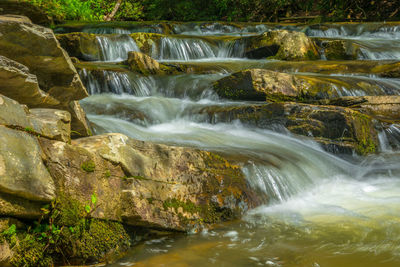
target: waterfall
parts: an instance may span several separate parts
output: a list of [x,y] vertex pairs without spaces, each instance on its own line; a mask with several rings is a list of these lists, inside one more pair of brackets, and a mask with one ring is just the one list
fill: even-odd
[[208,43],[202,40],[191,39],[187,39],[171,38],[165,37],[160,39],[160,46],[159,50],[157,54],[153,54],[152,57],[162,60],[184,60],[186,61],[194,59],[215,58],[216,56],[213,47]]
[[150,95],[151,90],[155,87],[155,83],[154,79],[150,77],[138,76],[131,76],[125,72],[118,72],[102,70],[103,71],[93,71],[82,69],[79,74],[84,84],[88,91],[91,95],[105,93],[123,94],[125,93],[133,95],[142,96]]
[[239,58],[244,56],[245,44],[242,40],[232,41],[216,41],[217,45],[214,45],[204,40],[192,38],[177,38],[165,37],[160,40],[159,50],[153,49],[152,57],[161,60],[181,60],[185,61],[203,59],[230,58]]
[[122,61],[127,59],[128,52],[135,51],[139,52],[140,50],[133,39],[127,35],[118,35],[114,36],[97,36],[96,38],[99,48],[101,52],[101,61]]

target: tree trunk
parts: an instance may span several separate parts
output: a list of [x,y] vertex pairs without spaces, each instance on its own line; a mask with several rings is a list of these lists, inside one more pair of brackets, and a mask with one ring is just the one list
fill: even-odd
[[117,0],[117,2],[114,8],[111,13],[105,16],[104,19],[106,21],[111,21],[117,12],[121,5],[123,0]]

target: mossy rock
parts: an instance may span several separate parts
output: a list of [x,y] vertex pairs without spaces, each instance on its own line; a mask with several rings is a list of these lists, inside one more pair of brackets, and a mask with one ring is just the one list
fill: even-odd
[[[321,105],[315,105],[290,102],[278,102],[280,103],[260,104],[226,107],[207,107],[200,112],[207,114],[212,122],[229,122],[233,120],[239,120],[245,124],[271,130],[277,129],[274,125],[281,125],[287,128],[291,132],[295,134],[310,137],[331,151],[335,151],[349,153],[355,152],[360,155],[365,155],[377,152],[379,145],[377,132],[373,118],[360,112],[350,108]],[[333,147],[337,149],[329,149]]]
[[151,55],[153,49],[158,49],[159,42],[161,38],[165,36],[165,35],[154,33],[132,33],[130,35],[136,43],[142,53],[149,55]]
[[62,47],[66,50],[70,57],[75,57],[81,60],[88,61],[97,61],[101,60],[101,53],[96,39],[96,35],[94,34],[79,32],[63,34],[57,34],[56,37]]
[[308,37],[302,32],[298,32],[283,30],[275,30],[266,32],[260,35],[243,38],[246,43],[246,56],[250,58],[260,59],[265,58],[284,60],[314,60],[320,58],[319,53],[315,44],[312,39]]

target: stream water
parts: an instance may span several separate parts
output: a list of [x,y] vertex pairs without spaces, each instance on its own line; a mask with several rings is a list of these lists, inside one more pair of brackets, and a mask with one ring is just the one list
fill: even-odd
[[[273,69],[274,61],[266,60],[250,60],[243,58],[243,49],[240,44],[224,43],[212,45],[197,37],[215,35],[248,35],[260,33],[272,28],[288,28],[306,32],[309,36],[336,39],[347,39],[359,43],[364,49],[359,60],[400,60],[400,26],[371,24],[365,25],[333,25],[329,28],[320,29],[315,27],[257,25],[241,28],[216,23],[203,26],[188,24],[180,24],[173,27],[174,33],[190,36],[185,39],[172,37],[164,38],[160,50],[152,54],[155,58],[166,62],[179,61],[188,63],[214,65],[214,74],[187,74],[163,77],[153,76],[146,77],[131,73],[105,70],[95,75],[89,70],[81,69],[80,74],[91,95],[81,103],[98,133],[119,132],[140,140],[195,147],[237,156],[250,184],[270,197],[270,203],[250,211],[240,221],[224,224],[217,228],[196,234],[166,236],[141,243],[120,260],[108,266],[266,266],[353,267],[400,266],[400,156],[398,152],[400,136],[400,126],[392,125],[380,134],[382,154],[362,158],[355,156],[333,155],[326,152],[316,143],[308,139],[292,135],[282,125],[272,125],[266,129],[243,125],[236,121],[224,121],[201,112],[203,108],[248,105],[248,102],[235,102],[219,99],[212,90],[212,83],[234,70],[244,69],[250,66],[268,66]],[[326,74],[298,73],[293,68],[292,73],[317,76],[337,83],[338,95],[371,95],[400,94],[400,80],[378,78],[367,73]],[[126,35],[112,40],[101,39],[104,61],[117,61],[124,57],[127,50],[137,50],[136,43]],[[87,27],[84,31],[100,34],[125,34],[138,31],[153,32],[163,32],[159,26],[153,25],[146,27],[118,28]],[[373,84],[375,90],[366,92],[357,85],[361,83]]]

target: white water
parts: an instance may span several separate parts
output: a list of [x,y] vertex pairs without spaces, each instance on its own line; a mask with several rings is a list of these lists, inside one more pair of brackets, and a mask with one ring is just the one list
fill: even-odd
[[238,58],[243,57],[245,49],[244,44],[239,42],[225,42],[221,41],[217,46],[200,39],[190,38],[183,38],[163,37],[160,41],[159,47],[157,50],[153,45],[152,57],[161,60],[181,60],[186,61],[200,59],[232,58]]
[[97,42],[101,53],[101,61],[115,62],[122,61],[127,59],[128,52],[133,51],[140,52],[140,50],[133,39],[127,35],[114,35],[106,36],[102,35],[96,37]]

